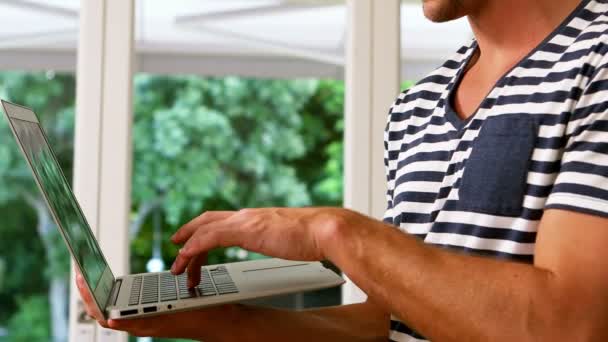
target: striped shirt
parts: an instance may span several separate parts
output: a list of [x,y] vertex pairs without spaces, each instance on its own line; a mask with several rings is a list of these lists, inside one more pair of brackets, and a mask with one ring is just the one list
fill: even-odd
[[[466,120],[460,119],[451,106],[453,93],[470,59],[479,47],[475,41],[461,48],[454,56],[430,75],[399,96],[391,108],[385,136],[385,160],[388,184],[388,204],[385,221],[430,244],[456,251],[532,264],[538,224],[545,209],[558,208],[608,217],[608,0],[585,0],[558,28],[498,81],[473,115]],[[393,315],[390,327],[390,340],[395,341],[417,341],[425,339]]]

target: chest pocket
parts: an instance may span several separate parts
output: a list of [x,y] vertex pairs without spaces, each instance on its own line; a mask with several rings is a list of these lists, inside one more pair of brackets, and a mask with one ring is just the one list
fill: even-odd
[[520,216],[522,209],[523,199],[526,189],[526,180],[532,152],[534,148],[537,132],[537,125],[529,115],[503,115],[486,119],[477,138],[473,143],[470,156],[466,163],[459,190],[459,202],[461,208],[476,212],[506,216]]

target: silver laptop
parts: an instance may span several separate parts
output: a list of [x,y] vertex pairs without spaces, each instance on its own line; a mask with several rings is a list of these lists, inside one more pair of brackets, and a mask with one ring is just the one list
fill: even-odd
[[107,318],[118,319],[141,317],[194,309],[221,304],[277,295],[334,287],[342,284],[344,279],[318,262],[304,262],[270,259],[225,264],[202,267],[200,283],[196,288],[188,289],[186,275],[174,276],[169,272],[136,274],[119,277],[114,276],[59,165],[34,112],[30,109],[2,100],[3,107],[13,133],[17,140],[65,242],[100,310]]

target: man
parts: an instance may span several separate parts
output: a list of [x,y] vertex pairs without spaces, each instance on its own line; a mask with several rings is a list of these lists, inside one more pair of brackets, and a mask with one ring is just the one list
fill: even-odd
[[[608,186],[608,44],[608,2],[601,0],[424,0],[425,15],[436,22],[467,16],[476,38],[442,66],[399,98],[391,109],[385,137],[388,186],[388,208],[384,223],[344,209],[266,209],[205,213],[179,229],[172,241],[184,245],[171,270],[177,274],[187,269],[192,279],[196,279],[206,251],[217,246],[237,246],[277,257],[301,260],[331,260],[370,296],[366,303],[325,309],[297,312],[232,305],[142,320],[99,322],[110,327],[141,335],[185,337],[210,341],[419,341],[608,341],[608,332]],[[82,294],[91,311],[91,299],[81,285]]]

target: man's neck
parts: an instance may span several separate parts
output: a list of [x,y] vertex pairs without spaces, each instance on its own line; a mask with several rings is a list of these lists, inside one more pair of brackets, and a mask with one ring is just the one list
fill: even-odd
[[473,13],[469,14],[468,19],[479,46],[479,56],[478,63],[489,67],[507,70],[514,65],[541,42],[580,4],[582,0],[537,0],[533,1],[527,0],[488,0]]

